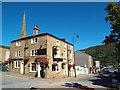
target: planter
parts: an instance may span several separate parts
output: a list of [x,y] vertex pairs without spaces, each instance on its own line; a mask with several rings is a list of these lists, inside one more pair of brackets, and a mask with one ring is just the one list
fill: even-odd
[[73,64],[73,68],[75,69],[76,64]]
[[51,64],[54,66],[58,66],[58,64],[56,63]]
[[72,66],[73,68],[73,65],[69,64],[68,64],[68,69],[70,70]]
[[64,61],[61,65],[62,69],[64,69],[66,64]]

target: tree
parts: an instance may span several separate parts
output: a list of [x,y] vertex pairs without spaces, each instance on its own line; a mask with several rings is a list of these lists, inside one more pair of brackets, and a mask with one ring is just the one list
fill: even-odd
[[109,2],[107,6],[104,10],[106,10],[108,14],[109,15],[105,17],[106,22],[109,22],[111,26],[111,28],[110,26],[111,32],[109,36],[105,36],[105,40],[102,42],[105,44],[115,44],[116,46],[117,56],[117,60],[119,64],[120,62],[120,6],[117,4],[113,2]]

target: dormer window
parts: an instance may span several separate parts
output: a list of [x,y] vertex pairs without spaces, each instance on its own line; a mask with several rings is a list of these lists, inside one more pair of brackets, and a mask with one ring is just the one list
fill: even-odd
[[21,46],[21,42],[19,40],[17,43],[16,41],[16,46]]
[[60,46],[60,41],[56,41],[56,46]]
[[31,40],[31,44],[37,43],[37,38],[32,38]]

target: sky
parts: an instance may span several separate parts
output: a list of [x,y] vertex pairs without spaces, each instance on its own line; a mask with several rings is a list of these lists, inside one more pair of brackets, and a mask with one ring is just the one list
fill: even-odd
[[[75,44],[74,42],[75,48],[75,50],[79,50],[98,45],[102,45],[102,42],[105,38],[105,36],[110,34],[110,24],[105,21],[104,19],[107,15],[106,11],[104,9],[107,5],[109,3],[105,2],[17,2],[3,2],[2,5],[2,45],[9,46],[11,41],[16,40],[19,38],[21,30],[22,25],[22,21],[24,12],[26,12],[26,28],[27,36],[29,36],[33,35],[33,31],[34,25],[38,25],[40,30],[40,33],[45,33],[47,32],[59,38],[66,38],[66,39],[69,43],[73,43],[73,36],[75,39]],[[76,38],[76,35],[79,35],[79,38]]]

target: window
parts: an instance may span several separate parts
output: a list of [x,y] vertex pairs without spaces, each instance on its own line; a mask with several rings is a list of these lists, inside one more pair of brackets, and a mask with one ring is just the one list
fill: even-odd
[[63,55],[65,59],[66,57],[67,59],[67,52],[65,50]]
[[36,56],[37,54],[37,49],[33,49],[35,50],[31,50],[31,56]]
[[56,58],[60,58],[60,49],[58,47],[56,50]]
[[21,42],[19,40],[17,43],[16,41],[16,46],[21,46]]
[[36,63],[30,63],[30,72],[36,72],[36,67],[37,69],[36,64]]
[[53,65],[52,66],[52,71],[60,72],[60,63],[56,63],[59,64],[57,66]]
[[66,46],[68,45],[64,44],[64,48],[66,48]]
[[21,54],[20,50],[19,52],[18,50],[16,53],[16,56],[20,56]]
[[60,42],[58,41],[56,41],[56,46],[60,46]]
[[20,61],[14,61],[15,68],[20,68]]
[[37,38],[33,38],[32,40],[31,38],[31,44],[37,43]]
[[61,49],[57,48],[57,54],[60,54],[60,50]]
[[5,60],[7,60],[9,58],[10,52],[11,51],[6,51],[6,56]]

